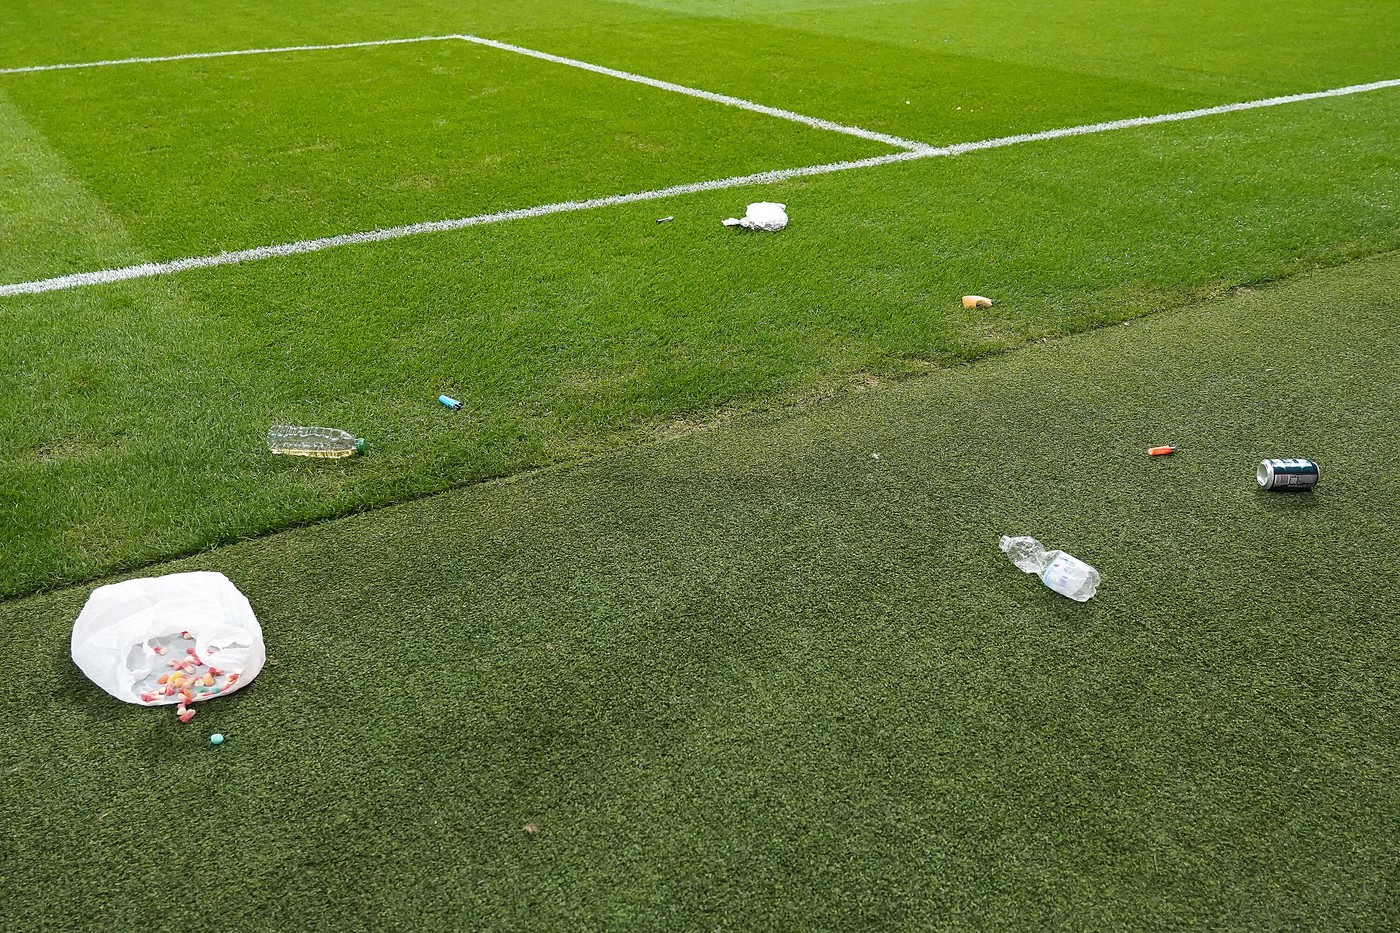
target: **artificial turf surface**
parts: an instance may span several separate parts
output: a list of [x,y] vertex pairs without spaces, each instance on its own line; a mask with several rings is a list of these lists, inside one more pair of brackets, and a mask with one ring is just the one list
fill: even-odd
[[[148,571],[220,569],[247,593],[262,623],[271,663],[246,691],[204,706],[192,725],[105,697],[67,660],[68,631],[90,588],[71,588],[0,604],[0,800],[0,924],[4,930],[367,929],[1395,929],[1400,833],[1397,484],[1400,254],[1393,253],[804,409],[743,419],[683,438],[237,545]],[[1089,604],[1070,603],[1015,569],[995,548],[1000,533],[1031,533],[1098,566],[1105,582]],[[1254,487],[1254,464],[1267,455],[1316,457],[1324,479],[1311,495],[1266,494]],[[1182,445],[1175,457],[1152,461],[1143,449],[1166,440]]]
[[[827,393],[866,378],[907,374],[1161,309],[1228,288],[1400,247],[1400,90],[487,227],[109,286],[0,299],[0,598],[603,450],[685,421]],[[0,76],[0,284],[133,263],[877,154],[882,146],[456,41]],[[1096,0],[1000,3],[459,3],[226,3],[191,14],[177,2],[15,0],[0,11],[0,67],[469,32],[939,145],[1400,77],[1400,8],[1391,2],[1193,3],[1125,9]],[[268,457],[261,444],[268,425],[283,421],[341,426],[369,438],[370,457],[314,470]],[[760,199],[787,201],[794,223],[777,237],[742,236],[718,223]],[[992,313],[963,314],[956,297],[969,291],[995,295]],[[444,391],[467,402],[458,416],[435,406]]]

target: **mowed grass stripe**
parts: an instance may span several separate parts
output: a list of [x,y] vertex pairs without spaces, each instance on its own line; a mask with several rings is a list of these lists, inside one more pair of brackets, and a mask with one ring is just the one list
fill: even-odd
[[[1392,481],[1400,254],[961,368],[797,415],[759,418],[670,444],[239,545],[148,571],[222,570],[251,597],[273,663],[239,695],[204,705],[192,725],[105,697],[67,661],[68,632],[87,587],[0,605],[0,702],[12,714],[0,734],[10,919],[15,929],[184,929],[188,912],[152,905],[201,903],[231,928],[310,928],[362,912],[381,928],[933,929],[1385,927],[1392,911],[1393,834],[1400,812],[1396,615],[1397,487]],[[1097,565],[1105,580],[1094,601],[1075,605],[1011,566],[995,547],[1002,532],[1032,533]],[[1324,482],[1309,496],[1268,495],[1254,487],[1254,464],[1267,454],[1315,456]],[[162,856],[173,826],[197,826],[219,854],[192,864]],[[1148,459],[1145,447],[1170,438],[1183,448],[1174,458]]]
[[471,227],[655,200],[708,191],[770,184],[793,179],[906,162],[917,159],[953,156],[1003,147],[1178,122],[1284,105],[1353,95],[1400,87],[1400,78],[1359,85],[1216,106],[1180,112],[1097,123],[939,147],[922,146],[914,151],[853,161],[771,171],[673,186],[649,191],[552,204],[456,219],[427,222],[177,260],[81,273],[0,286],[0,296],[22,295],[97,285],[322,251],[343,246],[363,245],[430,233],[447,232]]

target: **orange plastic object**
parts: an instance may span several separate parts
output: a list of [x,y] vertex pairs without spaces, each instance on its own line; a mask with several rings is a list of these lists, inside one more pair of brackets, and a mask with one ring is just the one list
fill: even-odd
[[1163,445],[1149,448],[1147,452],[1149,455],[1154,457],[1173,454],[1178,448],[1174,445]]

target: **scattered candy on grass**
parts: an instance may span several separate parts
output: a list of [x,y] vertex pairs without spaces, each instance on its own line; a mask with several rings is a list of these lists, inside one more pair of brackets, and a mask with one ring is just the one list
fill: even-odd
[[222,744],[224,740],[224,736],[220,733],[216,733],[211,735],[209,740],[212,745],[218,745]]
[[[185,647],[184,656],[167,660],[170,670],[155,677],[153,689],[139,694],[142,703],[154,704],[174,698],[177,716],[182,723],[190,722],[196,712],[192,705],[198,700],[205,700],[237,689],[239,675],[208,664],[199,656],[196,647]],[[169,648],[163,645],[151,645],[153,651],[161,655],[168,654]],[[194,641],[190,631],[182,631],[181,638]],[[218,649],[209,646],[205,653],[212,656]],[[222,683],[216,678],[224,678]]]

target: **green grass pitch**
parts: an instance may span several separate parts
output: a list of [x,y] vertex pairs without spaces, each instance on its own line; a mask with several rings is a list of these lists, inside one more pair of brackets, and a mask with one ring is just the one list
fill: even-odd
[[[1393,529],[1400,192],[1400,87],[565,212],[29,294],[24,283],[891,155],[891,144],[455,38],[473,35],[936,148],[1400,79],[1400,6],[1380,0],[1126,4],[1094,0],[695,0],[309,3],[13,0],[0,10],[0,689],[0,930],[167,928],[182,897],[237,928],[1387,928],[1396,925],[1396,536]],[[193,727],[103,698],[67,660],[67,629],[95,580],[197,566],[223,570],[252,598],[275,663],[240,697],[210,705]],[[998,533],[1035,533],[1099,566],[1105,590],[1085,607],[1059,601],[994,551]],[[369,440],[365,458],[313,464],[268,456],[261,438],[278,421],[344,427]],[[1319,458],[1325,481],[1313,497],[1261,497],[1250,478],[1261,455]],[[777,236],[721,227],[758,199],[786,202],[793,222]],[[186,866],[168,856],[179,825],[222,839],[221,856]],[[253,54],[51,69],[34,67],[279,48]],[[1184,453],[1157,463],[1140,449],[1169,440]],[[991,310],[963,310],[966,292],[995,296]],[[231,739],[214,754],[200,743],[216,727]],[[424,36],[433,41],[310,49]]]

